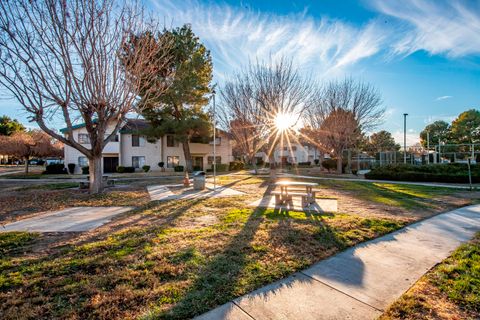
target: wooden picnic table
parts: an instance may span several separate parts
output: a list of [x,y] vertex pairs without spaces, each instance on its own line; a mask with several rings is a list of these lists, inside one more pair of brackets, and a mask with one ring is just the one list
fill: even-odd
[[[302,206],[313,204],[315,201],[315,192],[313,191],[313,187],[318,185],[317,183],[294,181],[287,181],[280,181],[273,184],[275,186],[280,188],[280,192],[272,192],[275,196],[276,204],[281,204],[286,202],[291,201],[293,196],[300,196],[302,199]],[[305,187],[306,192],[301,192],[295,191],[300,187]]]

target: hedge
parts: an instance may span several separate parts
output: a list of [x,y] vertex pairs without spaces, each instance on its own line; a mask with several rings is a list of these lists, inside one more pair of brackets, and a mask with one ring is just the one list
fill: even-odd
[[42,173],[47,174],[62,174],[67,173],[67,169],[65,168],[64,164],[58,163],[54,163],[56,164],[51,164],[46,166],[46,170]]
[[[461,183],[468,183],[468,166],[465,164],[453,163],[455,164],[447,164],[415,165],[404,164],[390,165],[375,168],[365,175],[366,179],[382,180],[405,181],[434,182]],[[474,165],[471,166],[472,178],[472,183],[480,183],[480,166]]]
[[243,162],[239,161],[234,161],[229,163],[229,171],[240,170],[244,169],[245,165]]
[[179,165],[174,167],[174,172],[183,172],[184,170],[184,166]]
[[117,165],[116,171],[119,173],[133,173],[135,172],[135,168],[134,167],[118,166]]

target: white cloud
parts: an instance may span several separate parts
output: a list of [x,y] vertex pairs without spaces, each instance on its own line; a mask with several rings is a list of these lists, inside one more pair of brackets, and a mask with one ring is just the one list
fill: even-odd
[[158,15],[165,15],[165,21],[173,21],[174,27],[189,22],[194,31],[212,52],[216,75],[220,80],[228,73],[238,70],[246,65],[250,61],[258,60],[277,59],[285,56],[293,59],[294,63],[304,70],[319,75],[333,74],[352,65],[361,60],[372,56],[380,52],[387,35],[385,28],[379,25],[379,21],[373,19],[361,26],[354,26],[339,20],[330,19],[325,17],[314,20],[304,12],[283,16],[252,11],[244,8],[226,5],[204,4],[194,1],[150,0]]
[[[419,133],[415,131],[407,130],[406,137],[406,142],[407,146],[412,146],[419,142],[420,141],[419,134]],[[393,131],[392,135],[396,143],[400,144],[403,148],[404,140],[404,132],[399,130],[398,130],[394,132]]]
[[437,101],[439,101],[453,98],[453,96],[446,95],[444,96],[440,96],[435,99]]
[[398,54],[407,55],[419,50],[424,50],[432,54],[444,54],[450,57],[457,57],[480,53],[480,1],[464,1],[446,0],[440,1],[418,0],[387,1],[381,0],[373,0],[367,3],[380,13],[395,18],[390,22],[395,24],[398,31],[402,36],[398,40],[391,44],[394,53]]

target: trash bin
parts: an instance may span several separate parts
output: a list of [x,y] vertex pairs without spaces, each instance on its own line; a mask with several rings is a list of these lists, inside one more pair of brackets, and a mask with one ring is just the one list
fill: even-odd
[[194,173],[193,182],[193,186],[194,190],[204,190],[205,188],[205,172],[203,171],[199,171]]

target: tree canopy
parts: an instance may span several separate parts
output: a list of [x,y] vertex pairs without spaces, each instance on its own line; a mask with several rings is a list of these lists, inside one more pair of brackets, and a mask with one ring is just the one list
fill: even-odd
[[9,136],[17,132],[25,131],[25,127],[19,122],[15,119],[11,119],[11,118],[5,115],[0,117],[0,135],[4,135]]
[[375,153],[385,151],[396,151],[400,150],[400,145],[395,143],[395,141],[390,132],[386,131],[387,130],[383,130],[378,132],[374,133],[368,138],[367,147],[368,151]]
[[450,130],[450,139],[455,143],[459,144],[480,143],[480,111],[473,109],[466,111],[461,113],[452,123]]
[[[157,35],[157,41],[167,41],[173,43],[170,52],[172,58],[171,63],[166,67],[171,69],[173,75],[172,82],[168,89],[155,100],[145,101],[140,101],[143,116],[150,122],[151,127],[144,132],[147,136],[159,138],[167,134],[174,134],[176,140],[182,143],[188,170],[192,170],[192,161],[188,142],[194,136],[200,136],[209,137],[211,124],[209,115],[203,110],[210,100],[208,96],[212,91],[211,83],[212,77],[212,63],[210,53],[193,32],[188,24],[182,27],[171,30],[165,30]],[[159,71],[158,77],[163,77],[163,72]],[[144,37],[151,37],[151,34],[145,34]]]
[[429,138],[429,143],[431,147],[438,144],[441,141],[445,141],[449,137],[450,133],[450,127],[448,123],[444,121],[440,120],[432,123],[426,126],[424,130],[421,131],[420,136],[421,143],[423,147],[427,147],[428,143],[427,142],[427,135]]

